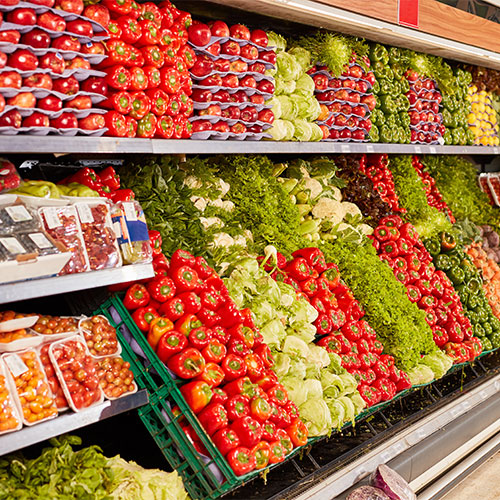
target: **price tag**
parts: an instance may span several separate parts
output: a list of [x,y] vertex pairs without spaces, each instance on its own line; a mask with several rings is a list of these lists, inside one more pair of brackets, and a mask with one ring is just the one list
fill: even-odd
[[18,240],[14,237],[7,237],[3,238],[0,238],[0,242],[7,250],[10,254],[22,254],[27,253],[25,249]]
[[57,213],[57,209],[54,207],[48,207],[42,211],[45,218],[47,225],[48,229],[53,229],[62,225]]
[[374,151],[374,147],[371,145],[367,145],[366,148],[367,153],[373,153]]
[[499,153],[499,149],[498,147],[494,147],[493,150],[494,154],[498,154]]
[[29,370],[27,366],[17,354],[13,354],[5,357],[4,359],[10,371],[14,378],[18,377]]
[[113,223],[113,229],[117,239],[122,237],[122,234],[121,225],[119,221],[117,221]]
[[398,0],[398,23],[403,26],[406,26],[419,29],[419,0]]
[[350,146],[346,144],[342,144],[341,147],[341,152],[345,153],[349,153],[351,148],[350,147]]
[[32,233],[28,235],[29,237],[35,244],[38,248],[43,249],[52,248],[53,246],[52,244],[43,233]]
[[137,216],[135,208],[134,203],[130,202],[124,202],[122,203],[126,220],[132,222],[137,221]]
[[436,148],[432,146],[429,149],[430,154],[436,154]]
[[415,146],[415,153],[417,154],[421,154],[422,152],[422,151],[420,146]]
[[4,208],[14,223],[15,222],[20,222],[32,220],[32,216],[31,215],[24,206],[20,205],[11,206]]
[[81,205],[80,203],[76,205],[76,206],[79,218],[81,223],[90,223],[94,222],[94,218],[93,217],[92,212],[88,204],[82,203]]

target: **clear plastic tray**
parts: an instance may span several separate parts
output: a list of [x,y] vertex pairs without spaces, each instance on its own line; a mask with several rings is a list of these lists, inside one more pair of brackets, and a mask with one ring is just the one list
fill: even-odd
[[[85,341],[91,356],[96,359],[103,359],[110,356],[120,355],[122,351],[122,348],[117,338],[115,328],[111,325],[106,317],[102,315],[90,317],[82,317],[79,322],[79,330]],[[102,346],[97,350],[94,346],[95,343],[93,337],[94,334],[98,335],[102,335],[102,333],[91,331],[94,327],[98,330],[102,330],[102,328],[109,330],[111,334],[110,336],[113,341],[116,341],[116,347],[114,351],[103,354],[96,354],[101,350],[106,348],[108,346]],[[89,322],[91,323],[91,328],[87,327]]]
[[16,402],[15,388],[12,384],[12,379],[7,373],[7,369],[2,359],[0,359],[0,435],[1,435],[21,429],[23,425],[20,412]]
[[[133,377],[133,372],[129,369],[131,380],[129,387],[132,386],[132,390],[126,391],[117,396],[112,396],[112,391],[118,387],[112,383],[106,380],[106,375],[112,372],[112,364],[116,359],[126,362],[119,355],[107,356],[97,362],[98,368],[98,375],[101,388],[103,391],[106,399],[113,400],[118,399],[123,396],[137,393],[138,387]],[[126,379],[118,375],[124,380]]]
[[69,407],[66,397],[57,377],[54,367],[48,353],[50,345],[46,344],[39,347],[37,350],[41,362],[50,388],[53,396],[53,398],[59,412],[66,411]]

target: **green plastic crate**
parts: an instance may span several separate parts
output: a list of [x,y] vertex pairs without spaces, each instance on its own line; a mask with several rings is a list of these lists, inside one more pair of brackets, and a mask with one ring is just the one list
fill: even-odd
[[[206,499],[214,499],[238,487],[264,471],[254,471],[243,476],[236,476],[222,455],[205,432],[185,401],[177,386],[176,382],[148,344],[144,336],[138,329],[118,296],[113,296],[103,304],[93,314],[104,314],[116,328],[118,338],[123,348],[122,357],[130,363],[136,381],[140,388],[148,389],[150,403],[138,409],[138,414],[172,468],[176,469],[183,479],[186,489],[192,498],[199,500]],[[194,429],[209,453],[209,458],[199,455],[178,423],[183,414]],[[134,351],[129,343],[130,335],[148,358],[144,360]],[[304,448],[296,448],[287,456],[287,460],[298,454]],[[182,415],[175,417],[171,409],[175,406],[179,406]],[[265,470],[281,465],[275,464]]]

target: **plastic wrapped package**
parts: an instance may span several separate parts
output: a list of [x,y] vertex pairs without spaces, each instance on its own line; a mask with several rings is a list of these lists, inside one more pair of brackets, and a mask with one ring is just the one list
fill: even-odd
[[46,344],[39,347],[39,354],[41,362],[43,366],[54,401],[57,407],[58,411],[62,411],[70,407],[69,406],[63,390],[60,384],[48,353],[50,344]]
[[23,204],[18,203],[0,207],[0,230],[2,234],[17,234],[22,232],[39,230],[40,224],[34,212]]
[[87,271],[89,270],[89,265],[77,212],[75,206],[63,206],[61,207],[43,207],[39,209],[39,214],[44,228],[53,239],[63,244],[72,254],[71,258],[59,274],[69,274]]
[[22,413],[23,423],[29,426],[47,420],[56,416],[58,412],[55,404],[40,360],[35,350],[31,349],[23,352],[8,354],[4,354],[3,358],[13,379]]
[[35,231],[31,232],[23,233],[18,235],[18,239],[23,246],[27,249],[29,253],[36,253],[41,256],[50,255],[61,253],[60,250],[52,239],[42,231]]
[[113,225],[118,241],[124,264],[148,263],[152,261],[152,251],[149,240],[147,225],[143,209],[137,201],[118,202],[112,209],[112,219]]
[[58,316],[43,315],[38,318],[36,322],[32,327],[37,333],[50,336],[63,334],[72,335],[78,333],[78,327],[79,317],[65,316],[60,317]]
[[90,202],[80,203],[74,204],[77,210],[90,267],[91,270],[96,270],[121,266],[122,262],[111,218],[110,209],[109,205],[104,202]]
[[98,361],[98,367],[97,372],[101,389],[104,391],[106,398],[113,400],[127,394],[131,394],[137,392],[137,386],[134,380],[133,374],[130,368],[130,364],[124,360],[119,356],[113,356],[111,357],[106,357]]
[[0,435],[20,429],[22,426],[22,422],[17,408],[15,402],[12,391],[14,390],[6,375],[6,369],[2,360],[0,360]]
[[118,341],[116,334],[116,329],[111,325],[106,317],[98,315],[90,318],[83,318],[80,320],[79,327],[84,338],[91,355],[97,358],[101,358],[113,355],[117,355],[121,353],[121,346]]
[[54,367],[59,381],[63,389],[66,398],[70,406],[74,411],[78,411],[100,403],[105,399],[102,391],[99,386],[99,381],[97,375],[96,363],[88,351],[83,339],[79,336],[74,336],[67,339],[58,341],[49,345],[49,357]]
[[0,158],[0,192],[8,190],[17,188],[21,183],[21,179],[14,165],[8,160],[4,158]]
[[15,260],[19,256],[27,256],[31,254],[26,247],[22,244],[18,236],[11,234],[0,234],[0,262],[6,262],[4,261]]

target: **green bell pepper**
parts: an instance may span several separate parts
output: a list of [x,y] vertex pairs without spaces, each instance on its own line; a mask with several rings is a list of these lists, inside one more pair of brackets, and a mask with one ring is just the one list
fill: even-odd
[[444,254],[438,254],[433,261],[435,266],[438,270],[445,271],[445,272],[451,269],[451,263],[450,258],[448,255]]
[[383,95],[380,99],[381,103],[381,107],[382,111],[386,114],[392,114],[396,112],[396,108],[394,100],[390,95]]
[[465,273],[460,267],[456,266],[448,270],[447,274],[450,279],[454,285],[459,285],[464,282],[465,277]]
[[377,126],[373,124],[369,133],[369,137],[371,142],[378,143],[379,141],[379,130]]
[[439,255],[441,250],[441,246],[439,242],[436,238],[430,238],[424,241],[424,245],[426,249],[432,257]]
[[493,349],[493,345],[490,339],[486,337],[482,339],[480,339],[482,343],[483,348],[483,352],[492,350]]
[[391,143],[393,134],[391,129],[388,125],[384,124],[380,128],[379,132],[380,142],[385,143]]
[[389,54],[385,46],[380,44],[373,44],[370,49],[370,61],[375,62],[380,61],[383,65],[387,65],[389,61]]

